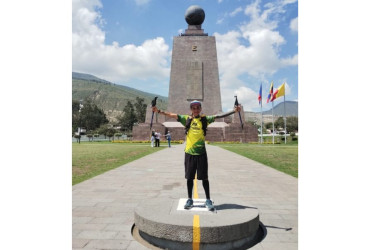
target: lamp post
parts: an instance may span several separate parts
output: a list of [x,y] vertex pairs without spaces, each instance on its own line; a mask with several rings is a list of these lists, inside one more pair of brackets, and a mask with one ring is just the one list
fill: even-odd
[[83,107],[83,100],[80,100],[79,109],[79,121],[78,136],[78,141],[80,145],[81,131],[81,110]]

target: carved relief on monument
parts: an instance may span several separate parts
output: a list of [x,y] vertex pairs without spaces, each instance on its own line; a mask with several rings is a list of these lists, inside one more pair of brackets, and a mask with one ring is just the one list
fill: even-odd
[[187,100],[203,100],[204,96],[203,95],[203,63],[200,61],[187,61],[186,64],[186,72],[187,96]]

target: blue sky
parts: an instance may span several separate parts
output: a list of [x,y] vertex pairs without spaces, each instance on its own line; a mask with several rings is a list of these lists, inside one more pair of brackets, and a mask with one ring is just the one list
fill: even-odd
[[[233,96],[237,94],[246,111],[261,111],[257,99],[260,83],[263,82],[263,110],[271,109],[271,104],[265,104],[271,80],[276,88],[286,81],[286,100],[298,100],[298,2],[294,0],[266,1],[254,0],[114,0],[73,0],[72,11],[72,39],[73,43],[72,64],[73,71],[91,74],[107,80],[164,96],[168,96],[168,90],[173,37],[177,36],[188,27],[183,14],[190,5],[199,5],[204,9],[206,17],[202,27],[205,32],[216,37],[223,111],[233,107]],[[275,100],[275,104],[282,102],[283,98]]]

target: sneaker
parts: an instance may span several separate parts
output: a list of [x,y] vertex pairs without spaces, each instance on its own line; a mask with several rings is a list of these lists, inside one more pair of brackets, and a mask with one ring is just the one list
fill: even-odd
[[189,209],[193,207],[193,200],[192,199],[188,199],[185,205],[184,204],[184,209]]
[[214,205],[213,205],[211,200],[209,199],[207,199],[205,203],[205,206],[210,210],[214,210]]

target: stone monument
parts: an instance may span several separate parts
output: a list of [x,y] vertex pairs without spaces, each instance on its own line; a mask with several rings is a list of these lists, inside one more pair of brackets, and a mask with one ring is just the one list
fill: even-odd
[[185,13],[185,19],[188,24],[188,29],[178,37],[174,37],[173,44],[172,58],[169,91],[168,110],[180,114],[186,114],[190,113],[189,104],[192,100],[197,100],[202,101],[203,113],[211,115],[222,112],[221,99],[219,80],[217,56],[215,36],[208,36],[201,27],[205,17],[204,10],[197,6],[190,6]]
[[[202,104],[202,114],[211,115],[222,113],[221,96],[219,78],[216,41],[214,36],[208,36],[202,28],[205,17],[205,13],[203,9],[198,6],[194,5],[188,8],[185,13],[185,17],[188,27],[183,33],[173,38],[173,45],[170,77],[168,103],[167,111],[179,114],[190,114],[189,104],[193,100],[199,100]],[[227,119],[218,119],[208,127],[206,138],[209,141],[239,141],[246,142],[258,140],[257,130],[254,126],[246,124],[242,131],[239,120],[234,117],[231,123],[226,123]],[[172,135],[172,140],[185,140],[184,127],[174,119],[166,117],[158,117],[152,122],[160,133],[170,131]],[[145,123],[134,127],[133,132],[133,140],[148,140],[151,111],[149,106],[147,110],[147,115]],[[245,121],[243,108],[242,114],[242,121]],[[233,97],[233,107],[234,105],[234,95]]]

